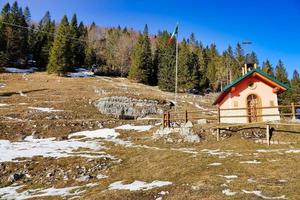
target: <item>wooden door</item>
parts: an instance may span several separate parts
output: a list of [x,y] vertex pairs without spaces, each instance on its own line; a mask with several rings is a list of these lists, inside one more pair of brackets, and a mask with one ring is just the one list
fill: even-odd
[[257,122],[259,121],[259,116],[258,116],[260,112],[259,111],[257,108],[260,107],[260,101],[257,95],[252,94],[247,97],[248,119],[249,124],[250,123]]

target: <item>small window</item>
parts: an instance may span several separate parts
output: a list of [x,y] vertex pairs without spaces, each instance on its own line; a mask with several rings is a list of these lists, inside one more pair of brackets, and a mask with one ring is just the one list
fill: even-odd
[[238,101],[234,101],[234,107],[238,107]]
[[270,106],[274,106],[274,101],[270,101]]
[[250,82],[248,85],[248,88],[252,90],[254,90],[256,88],[256,84],[254,82]]

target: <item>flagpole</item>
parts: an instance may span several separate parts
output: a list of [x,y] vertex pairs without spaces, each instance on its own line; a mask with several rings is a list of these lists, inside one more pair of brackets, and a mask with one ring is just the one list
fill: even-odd
[[[175,69],[175,113],[177,110],[177,100],[178,84],[178,48],[179,44],[178,37],[179,28],[178,28],[176,38],[176,54]],[[177,27],[178,27],[178,23],[177,22]]]

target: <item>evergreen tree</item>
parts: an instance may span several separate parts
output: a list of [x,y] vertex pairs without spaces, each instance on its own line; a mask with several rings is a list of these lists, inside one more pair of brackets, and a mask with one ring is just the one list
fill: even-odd
[[71,66],[71,57],[70,52],[71,46],[70,48],[69,30],[69,23],[66,15],[62,19],[57,31],[53,44],[50,51],[50,56],[49,63],[47,67],[48,74],[49,73],[55,73],[59,75],[64,75],[73,68],[69,67]]
[[48,11],[47,11],[39,23],[38,28],[37,36],[35,37],[37,38],[36,45],[34,49],[34,59],[35,59],[37,63],[37,67],[44,69],[48,64],[49,60],[50,49],[53,43],[54,37],[55,26],[55,22],[51,20],[50,12]]
[[31,14],[29,8],[26,6],[24,10],[24,17],[26,22],[28,26],[31,24]]
[[284,66],[283,62],[280,60],[279,60],[277,65],[276,66],[275,71],[275,75],[277,79],[278,80],[285,84],[289,84],[289,81],[287,72],[285,67]]
[[149,26],[145,25],[143,36],[141,33],[138,39],[138,41],[134,48],[132,56],[132,64],[129,73],[129,78],[137,81],[142,83],[149,84],[154,81],[151,81],[152,69],[152,60],[151,47],[150,40],[148,34],[148,27]]
[[[9,58],[9,62],[13,65],[19,65],[24,63],[20,62],[20,61],[26,59],[26,55],[28,50],[28,30],[23,28],[19,28],[14,26],[5,25],[5,29],[4,32],[6,40],[6,46],[7,54]],[[19,7],[17,2],[14,2],[11,8],[10,8],[9,4],[6,4],[3,9],[2,12],[3,21],[16,25],[24,27],[28,27],[28,24],[26,22],[25,17],[21,8]]]
[[[287,72],[285,67],[284,66],[283,62],[280,59],[277,64],[275,70],[275,75],[277,79],[278,80],[283,83],[289,86],[289,81]],[[278,100],[279,104],[283,105],[287,105],[290,104],[291,100],[291,91],[289,88],[289,90],[278,95]],[[281,109],[281,111],[287,112],[287,110],[285,109]]]
[[240,43],[237,43],[235,51],[235,57],[238,62],[239,67],[243,65],[245,61],[244,51]]
[[81,43],[79,39],[79,34],[77,18],[76,14],[74,14],[71,20],[70,24],[70,28],[69,37],[72,38],[71,43],[71,65],[74,67],[76,67],[80,66],[80,62],[79,57],[80,57],[79,53],[80,43]]
[[292,95],[291,98],[292,102],[295,102],[296,104],[300,104],[300,78],[299,74],[297,70],[294,70],[293,74],[293,78],[291,80],[291,91]]
[[274,77],[274,70],[269,60],[267,59],[266,61],[262,63],[262,71],[263,71],[267,74]]
[[178,60],[178,91],[186,92],[189,88],[190,90],[190,76],[189,71],[190,55],[188,46],[186,40],[184,39],[181,43],[179,51]]
[[157,54],[158,66],[158,84],[159,88],[165,91],[167,91],[174,92],[175,88],[175,59],[176,51],[175,44],[176,46],[175,40],[170,44],[169,45],[168,40],[170,36],[168,32],[166,31],[159,33],[156,44],[157,51],[156,56]]

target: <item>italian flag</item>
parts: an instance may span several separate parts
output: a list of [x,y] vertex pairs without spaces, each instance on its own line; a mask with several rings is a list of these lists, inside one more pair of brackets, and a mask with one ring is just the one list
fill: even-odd
[[170,44],[173,42],[174,38],[178,33],[178,24],[177,24],[173,32],[168,41],[169,45]]

